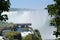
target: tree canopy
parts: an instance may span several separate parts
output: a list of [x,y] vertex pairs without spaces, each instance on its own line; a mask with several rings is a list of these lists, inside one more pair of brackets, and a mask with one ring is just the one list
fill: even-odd
[[7,11],[9,11],[10,5],[10,1],[8,0],[0,0],[0,21],[4,21],[8,20],[8,16],[6,14],[2,15],[2,12]]
[[46,9],[48,10],[49,16],[50,14],[52,18],[53,17],[50,24],[53,26],[55,26],[57,29],[55,33],[57,34],[55,34],[57,38],[60,33],[60,30],[58,30],[60,27],[60,0],[54,0],[54,4],[52,4],[48,5]]

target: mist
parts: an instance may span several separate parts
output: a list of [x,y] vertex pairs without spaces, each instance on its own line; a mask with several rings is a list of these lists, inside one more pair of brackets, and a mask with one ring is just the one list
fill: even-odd
[[34,29],[38,29],[40,32],[43,40],[44,39],[54,39],[56,37],[54,36],[53,35],[53,31],[56,30],[54,27],[50,27],[49,24],[49,18],[48,14],[46,10],[22,10],[16,11],[18,10],[15,11],[3,12],[3,14],[7,14],[9,19],[7,22],[20,23],[31,23],[32,25],[30,26]]

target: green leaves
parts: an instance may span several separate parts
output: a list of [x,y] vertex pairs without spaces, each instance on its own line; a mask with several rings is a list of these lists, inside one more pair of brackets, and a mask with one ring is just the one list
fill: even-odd
[[50,24],[51,26],[55,26],[55,19],[51,19],[53,20],[50,20]]
[[5,21],[8,20],[8,16],[5,14],[6,15],[1,15],[3,11],[9,11],[10,5],[10,1],[8,0],[0,0],[0,19],[1,21]]
[[55,0],[56,4],[59,5],[60,5],[60,0]]
[[[56,37],[58,37],[59,34],[60,34],[60,32],[57,31],[60,31],[59,29],[60,29],[60,0],[54,0],[55,3],[47,6],[47,8],[46,9],[48,10],[49,15],[51,15],[51,17],[53,17],[54,16],[54,18],[52,18],[52,20],[50,21],[50,23],[52,26],[55,26],[58,29],[56,30]],[[59,34],[58,34],[59,33]],[[58,34],[58,35],[57,35]]]
[[2,11],[8,11],[10,7],[10,3],[9,0],[5,1],[6,0],[0,0],[0,11],[4,12]]
[[50,16],[55,15],[57,8],[56,9],[55,4],[50,4],[52,5],[48,5],[47,8],[49,15],[52,15]]
[[6,15],[1,15],[0,18],[1,21],[5,21],[8,20],[8,16],[5,14]]
[[15,39],[19,40],[23,40],[22,39],[21,33],[14,31],[9,31],[11,32],[6,32],[4,35],[4,39],[7,40],[7,38],[10,40],[15,40]]

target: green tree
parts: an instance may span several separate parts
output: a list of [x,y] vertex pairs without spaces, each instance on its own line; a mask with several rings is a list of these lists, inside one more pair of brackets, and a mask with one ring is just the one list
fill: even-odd
[[21,40],[39,40],[39,38],[33,34],[30,34],[28,35]]
[[8,0],[0,0],[0,21],[4,21],[8,20],[8,16],[6,14],[2,15],[2,12],[7,11],[9,11],[10,5],[10,1]]
[[42,40],[39,30],[35,29],[34,31],[34,35],[36,35],[36,37],[40,40]]
[[42,40],[40,33],[36,28],[34,31],[34,34],[30,34],[25,37],[24,36],[22,40]]
[[60,29],[59,31],[60,27],[60,0],[54,0],[55,3],[53,4],[48,5],[46,9],[48,10],[49,15],[51,15],[52,19],[50,24],[53,26],[55,26],[57,29],[55,32],[56,37],[58,38],[58,35],[60,35]]
[[22,40],[22,38],[21,33],[14,31],[9,31],[11,32],[6,32],[4,35],[4,39],[6,40],[8,38],[10,40]]

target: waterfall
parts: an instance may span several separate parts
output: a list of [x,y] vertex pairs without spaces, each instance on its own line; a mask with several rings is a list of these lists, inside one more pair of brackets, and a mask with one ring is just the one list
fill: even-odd
[[20,23],[31,23],[33,25],[31,27],[34,29],[38,29],[40,32],[43,40],[44,39],[52,39],[56,37],[54,36],[53,35],[53,31],[56,29],[54,27],[50,27],[49,24],[49,20],[47,19],[49,19],[47,11],[43,10],[18,10],[20,11],[17,10],[15,11],[5,12],[2,14],[7,14],[9,19],[7,22]]

